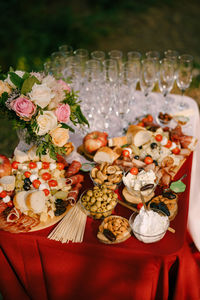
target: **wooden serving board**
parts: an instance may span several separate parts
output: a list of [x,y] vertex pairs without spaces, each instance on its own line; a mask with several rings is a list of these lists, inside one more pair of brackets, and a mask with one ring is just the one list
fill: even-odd
[[53,218],[48,217],[48,220],[45,222],[40,222],[37,226],[33,227],[30,231],[27,232],[33,232],[37,231],[42,230],[56,224],[57,223],[64,217],[71,208],[73,206],[69,205],[68,205],[65,212],[62,215],[53,217]]
[[[126,201],[132,204],[137,204],[142,202],[140,198],[141,197],[136,197],[132,195],[132,194],[128,192],[127,188],[125,187],[122,192],[123,195]],[[147,202],[154,196],[154,192],[153,191],[150,195],[146,196],[144,196],[144,201]]]
[[93,159],[94,155],[87,152],[86,151],[83,145],[81,145],[77,148],[77,152],[81,155],[82,155],[87,159],[91,161],[93,161]]
[[[129,238],[131,237],[131,227],[129,226],[127,230],[128,230],[127,234],[121,239],[116,240],[113,242],[107,239],[103,234],[104,233],[98,232],[97,237],[99,241],[105,244],[117,244],[121,243],[125,241]],[[120,216],[110,215],[115,218],[115,217],[117,218],[126,219]],[[104,223],[104,221],[103,221],[101,225],[105,224]]]

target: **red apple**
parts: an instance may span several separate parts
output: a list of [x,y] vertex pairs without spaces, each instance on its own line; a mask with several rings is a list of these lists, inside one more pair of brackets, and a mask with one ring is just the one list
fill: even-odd
[[92,153],[98,150],[98,149],[107,145],[107,138],[108,134],[105,132],[93,131],[85,136],[83,140],[83,144],[85,149],[88,153]]
[[0,178],[5,176],[9,176],[11,174],[12,168],[11,164],[9,160],[6,156],[2,155],[0,155]]

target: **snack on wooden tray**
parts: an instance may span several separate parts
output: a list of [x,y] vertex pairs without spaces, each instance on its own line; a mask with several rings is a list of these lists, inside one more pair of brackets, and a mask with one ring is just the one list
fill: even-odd
[[104,184],[108,186],[108,188],[115,189],[117,184],[121,182],[123,174],[123,172],[120,167],[115,165],[111,165],[105,162],[92,168],[92,169],[90,173],[91,177],[95,184]]
[[178,206],[177,199],[178,199],[176,194],[171,192],[166,192],[162,194],[164,195],[159,195],[152,198],[148,205],[149,208],[153,208],[158,209],[162,211],[168,216],[170,221],[174,219],[177,214],[178,210]]
[[131,231],[128,220],[120,216],[117,216],[113,215],[111,216],[104,219],[104,220],[99,227],[99,231],[97,235],[97,239],[98,238],[100,242],[108,244],[115,244],[120,243],[128,239],[131,235],[130,233]]

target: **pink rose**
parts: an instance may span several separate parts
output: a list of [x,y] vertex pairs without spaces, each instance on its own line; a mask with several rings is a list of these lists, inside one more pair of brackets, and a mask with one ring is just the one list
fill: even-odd
[[35,112],[36,111],[36,107],[31,100],[30,100],[26,98],[20,97],[14,100],[10,103],[11,108],[15,111],[18,116],[24,119],[30,120],[32,116]]
[[59,122],[66,123],[69,121],[70,113],[70,106],[67,104],[60,104],[56,110],[55,109],[55,114]]
[[70,92],[71,90],[71,89],[67,83],[60,79],[60,80],[57,81],[60,86],[62,89],[62,90]]

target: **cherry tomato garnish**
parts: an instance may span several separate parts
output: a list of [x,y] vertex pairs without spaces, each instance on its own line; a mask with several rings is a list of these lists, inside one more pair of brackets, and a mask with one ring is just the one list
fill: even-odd
[[12,168],[14,169],[18,169],[19,162],[15,161],[13,161],[12,164]]
[[142,121],[143,123],[148,122],[148,118],[146,117],[142,119]]
[[32,185],[37,189],[38,189],[41,183],[40,180],[36,179],[32,182]]
[[50,192],[48,189],[44,189],[43,191],[46,197],[47,196],[51,193]]
[[170,148],[172,145],[172,141],[170,140],[168,140],[167,144],[165,146],[166,148]]
[[31,176],[31,172],[27,171],[25,173],[24,171],[24,175],[27,179],[28,178]]
[[143,203],[142,202],[137,204],[137,209],[139,210],[143,207]]
[[59,162],[58,164],[57,162],[57,169],[62,170],[64,169],[65,165],[63,163]]
[[180,149],[177,147],[173,149],[172,152],[172,153],[177,155],[178,154],[180,153]]
[[156,141],[160,142],[161,140],[162,142],[162,138],[163,138],[161,134],[157,134],[155,137]]
[[122,155],[125,157],[129,157],[130,156],[130,152],[127,150],[123,150]]
[[148,122],[152,123],[153,122],[153,118],[152,115],[148,115],[147,118]]
[[146,164],[150,164],[153,163],[153,159],[149,156],[146,156],[144,160],[144,161]]
[[42,169],[48,169],[50,164],[49,162],[42,162]]
[[51,174],[47,172],[46,172],[42,174],[42,179],[47,181],[47,180],[51,179]]
[[142,122],[140,122],[136,125],[139,126],[144,127],[144,123]]
[[2,191],[0,194],[0,198],[3,198],[7,196],[7,192],[6,191]]
[[8,207],[13,207],[13,201],[10,201],[6,203]]
[[54,187],[58,185],[57,181],[52,179],[53,180],[48,181],[48,183],[50,187]]
[[132,169],[131,167],[130,173],[133,175],[137,175],[138,173],[138,168],[137,167],[133,167]]
[[36,168],[37,167],[37,163],[35,162],[30,162],[29,164],[29,168],[32,169]]

